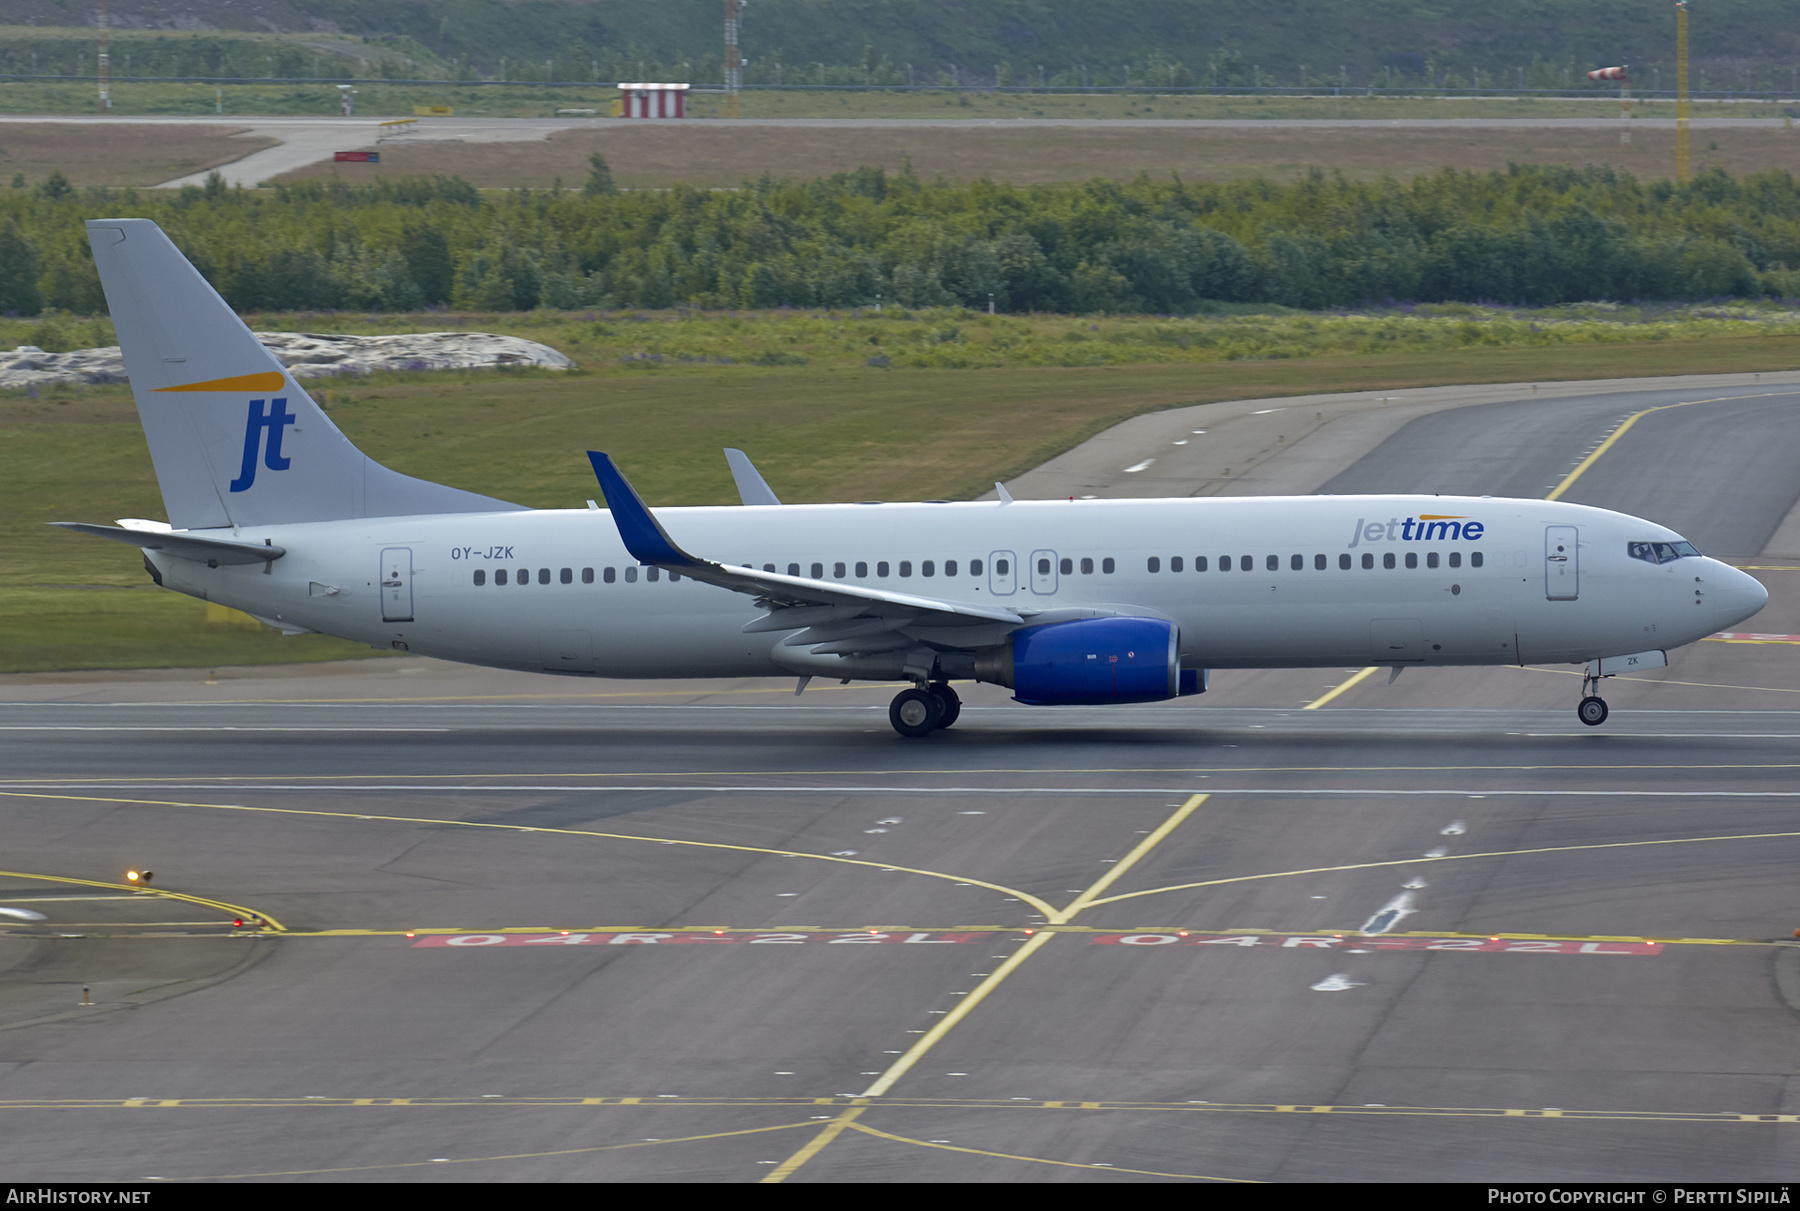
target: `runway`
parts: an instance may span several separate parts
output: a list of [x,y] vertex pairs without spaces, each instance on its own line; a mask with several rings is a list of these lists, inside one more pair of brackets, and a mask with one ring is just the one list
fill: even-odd
[[[1202,698],[1130,708],[1027,710],[980,686],[954,730],[907,742],[886,726],[887,687],[810,689],[756,682],[584,683],[405,660],[219,677],[9,678],[0,687],[0,905],[46,916],[0,921],[0,1164],[23,1179],[75,1181],[1784,1181],[1800,1158],[1800,945],[1792,870],[1800,853],[1800,561],[1767,551],[1800,489],[1789,442],[1795,387],[1748,384],[1424,405],[1342,468],[1304,448],[1365,432],[1348,412],[1257,464],[1264,476],[1325,475],[1335,484],[1545,495],[1612,437],[1562,497],[1657,516],[1762,578],[1772,597],[1749,638],[1707,640],[1672,655],[1671,668],[1608,683],[1608,725],[1580,726],[1574,669],[1407,670],[1332,694],[1356,669],[1219,674]],[[130,868],[153,870],[153,896],[118,886]]]

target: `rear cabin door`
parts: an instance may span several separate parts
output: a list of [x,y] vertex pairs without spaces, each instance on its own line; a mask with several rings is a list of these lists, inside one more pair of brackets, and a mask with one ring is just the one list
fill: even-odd
[[409,622],[414,620],[413,597],[412,550],[407,547],[392,547],[383,549],[380,560],[380,581],[383,622]]

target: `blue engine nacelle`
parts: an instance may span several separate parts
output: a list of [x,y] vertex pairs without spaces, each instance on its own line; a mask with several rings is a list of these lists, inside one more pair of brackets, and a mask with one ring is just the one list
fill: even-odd
[[1010,641],[1010,683],[1018,701],[1032,705],[1093,705],[1157,701],[1200,691],[1203,681],[1198,671],[1179,668],[1179,627],[1168,621],[1150,618],[1108,617],[1049,624],[1015,631]]

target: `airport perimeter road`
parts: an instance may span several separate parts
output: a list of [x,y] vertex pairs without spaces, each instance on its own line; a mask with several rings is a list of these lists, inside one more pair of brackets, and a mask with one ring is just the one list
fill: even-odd
[[[1145,707],[1030,711],[981,686],[953,731],[905,742],[888,729],[882,687],[792,691],[769,683],[587,684],[403,660],[224,677],[7,678],[1,686],[0,1041],[0,1167],[19,1180],[733,1181],[1396,1180],[1782,1181],[1800,1165],[1800,895],[1800,560],[1743,558],[1772,593],[1754,634],[1700,642],[1645,678],[1610,681],[1611,721],[1592,730],[1573,717],[1580,679],[1569,669],[1417,670],[1345,684],[1357,669],[1219,674],[1206,697]],[[1732,445],[1746,428],[1772,442],[1779,406],[1736,400],[1641,418],[1565,494],[1601,505],[1636,491],[1651,516],[1705,518],[1741,505],[1762,519],[1720,534],[1750,543],[1800,486],[1796,464]],[[1439,413],[1402,427],[1340,477],[1454,457],[1524,423],[1545,425],[1541,442],[1495,456],[1494,479],[1541,496],[1648,398],[1613,399],[1565,430],[1498,404]],[[130,867],[150,867],[159,897],[117,886]]]

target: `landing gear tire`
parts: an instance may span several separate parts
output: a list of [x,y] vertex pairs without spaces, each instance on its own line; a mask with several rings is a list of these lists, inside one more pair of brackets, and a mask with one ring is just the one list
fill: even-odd
[[962,704],[960,699],[948,683],[937,683],[928,687],[928,692],[940,700],[942,708],[942,714],[937,726],[942,729],[951,727],[959,717]]
[[1609,712],[1607,705],[1602,699],[1596,696],[1587,696],[1579,703],[1577,711],[1580,721],[1589,726],[1598,726],[1607,719]]
[[891,724],[900,735],[911,738],[924,736],[941,727],[945,712],[943,701],[939,696],[926,690],[914,688],[903,691],[892,700],[889,712]]

